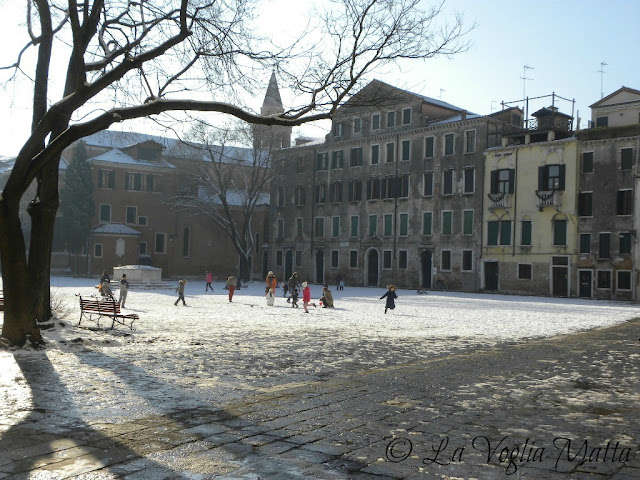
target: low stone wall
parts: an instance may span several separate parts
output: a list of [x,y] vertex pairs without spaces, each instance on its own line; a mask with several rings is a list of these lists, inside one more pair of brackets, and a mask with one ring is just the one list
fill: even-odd
[[128,265],[124,266],[114,267],[114,280],[117,281],[122,277],[122,274],[126,274],[128,281],[136,283],[153,283],[162,281],[162,269],[154,267],[142,265]]

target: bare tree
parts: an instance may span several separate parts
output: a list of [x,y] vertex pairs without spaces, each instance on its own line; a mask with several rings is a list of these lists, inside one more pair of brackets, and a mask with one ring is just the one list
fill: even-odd
[[[26,27],[30,41],[16,53],[15,63],[0,68],[7,81],[24,77],[33,83],[31,134],[21,149],[0,200],[0,258],[2,262],[5,306],[2,336],[12,344],[23,345],[29,338],[35,345],[42,341],[38,324],[51,316],[49,280],[54,221],[58,205],[58,166],[61,152],[75,141],[123,121],[175,111],[202,111],[223,113],[253,124],[294,126],[330,117],[374,67],[403,59],[422,59],[442,54],[449,55],[466,48],[461,18],[439,26],[443,3],[426,12],[418,10],[418,0],[338,0],[331,3],[320,32],[325,38],[314,38],[312,50],[279,49],[265,50],[266,41],[256,37],[251,12],[257,0],[26,0]],[[284,114],[264,117],[228,100],[239,97],[277,64],[300,102]],[[33,181],[37,181],[37,192],[30,204],[31,236],[29,249],[21,228],[19,207],[21,199]],[[53,68],[54,53],[60,49],[69,57],[66,69]],[[63,86],[60,98],[52,98],[48,88],[60,74]],[[32,72],[26,72],[29,54],[36,64]],[[208,100],[200,99],[206,87]]]

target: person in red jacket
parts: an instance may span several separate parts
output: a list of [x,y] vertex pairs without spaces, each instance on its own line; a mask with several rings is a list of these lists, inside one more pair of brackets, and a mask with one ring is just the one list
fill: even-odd
[[273,306],[274,302],[275,292],[277,288],[277,279],[275,274],[270,270],[266,278],[266,284],[265,295],[267,299],[267,305]]
[[309,287],[307,282],[305,281],[301,284],[303,288],[303,308],[304,306],[305,313],[309,313],[307,306],[312,305],[316,308],[316,303],[311,303],[311,296],[310,287]]

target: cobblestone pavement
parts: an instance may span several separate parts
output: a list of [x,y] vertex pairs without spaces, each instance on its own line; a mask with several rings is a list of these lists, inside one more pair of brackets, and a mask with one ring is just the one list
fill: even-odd
[[14,355],[27,384],[40,383],[31,408],[18,420],[2,419],[0,426],[0,479],[38,479],[61,478],[88,479],[200,479],[215,478],[238,479],[347,479],[405,478],[410,479],[604,479],[623,480],[640,479],[640,319],[636,319],[617,326],[559,337],[460,352],[403,365],[367,370],[344,376],[282,388],[270,393],[250,394],[215,407],[206,405],[116,423],[106,418],[88,422],[69,409],[56,409],[56,404],[70,403],[46,355]]

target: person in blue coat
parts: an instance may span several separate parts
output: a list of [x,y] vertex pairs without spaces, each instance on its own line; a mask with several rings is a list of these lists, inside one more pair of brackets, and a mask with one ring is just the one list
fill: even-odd
[[385,315],[389,309],[395,309],[395,299],[399,297],[396,295],[397,288],[393,285],[387,286],[388,290],[380,299],[386,298]]

